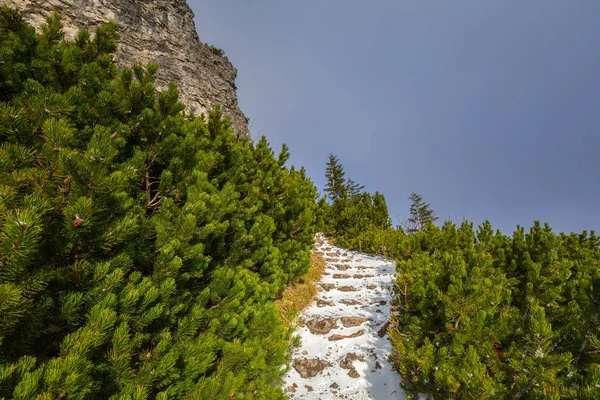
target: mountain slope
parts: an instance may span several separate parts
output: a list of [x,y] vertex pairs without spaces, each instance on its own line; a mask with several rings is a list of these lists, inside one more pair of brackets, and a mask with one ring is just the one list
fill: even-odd
[[169,82],[176,82],[181,92],[180,99],[186,106],[187,110],[197,115],[206,114],[220,103],[224,114],[231,116],[234,131],[249,135],[246,119],[239,107],[235,86],[237,71],[228,59],[210,46],[200,41],[195,28],[193,12],[185,0],[154,0],[146,1],[124,0],[0,0],[0,5],[6,5],[20,11],[32,25],[39,27],[52,12],[57,11],[62,14],[66,37],[72,37],[82,28],[93,31],[98,25],[113,20],[119,24],[120,42],[116,61],[119,66],[126,66],[136,62],[147,63],[154,60],[159,66],[159,72],[156,83],[158,88],[162,90],[168,87]]

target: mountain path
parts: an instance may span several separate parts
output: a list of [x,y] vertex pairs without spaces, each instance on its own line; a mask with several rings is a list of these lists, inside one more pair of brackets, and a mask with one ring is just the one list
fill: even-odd
[[391,344],[386,330],[390,312],[390,303],[392,292],[392,278],[395,271],[395,263],[382,257],[376,257],[331,246],[322,235],[317,235],[314,252],[324,257],[326,268],[319,284],[322,289],[311,304],[298,317],[299,326],[296,333],[301,339],[301,346],[293,350],[291,367],[285,378],[285,389],[290,399],[320,400],[327,399],[379,400],[404,399],[404,394],[399,385],[400,377],[388,359],[391,353]]

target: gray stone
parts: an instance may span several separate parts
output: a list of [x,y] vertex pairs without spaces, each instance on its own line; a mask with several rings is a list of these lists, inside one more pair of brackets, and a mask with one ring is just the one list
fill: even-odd
[[121,39],[116,58],[118,66],[125,66],[137,62],[144,64],[153,61],[160,65],[156,83],[157,89],[165,90],[170,82],[176,82],[180,90],[180,99],[186,106],[187,111],[192,112],[198,116],[202,113],[206,114],[220,103],[223,113],[231,117],[233,130],[244,135],[250,135],[246,119],[239,107],[234,82],[238,71],[225,56],[212,51],[209,45],[201,42],[195,28],[193,12],[185,0],[70,0],[0,0],[0,5],[6,5],[19,10],[32,25],[39,27],[52,12],[57,11],[62,15],[66,38],[74,38],[79,30],[85,28],[93,32],[98,25],[113,20],[118,23]]

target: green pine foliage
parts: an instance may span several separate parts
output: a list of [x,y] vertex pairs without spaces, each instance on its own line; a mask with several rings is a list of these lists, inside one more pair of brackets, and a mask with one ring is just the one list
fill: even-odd
[[347,183],[345,177],[345,173],[339,159],[331,152],[328,157],[325,174],[326,178],[326,186],[324,190],[331,202],[332,201],[347,196]]
[[263,138],[255,144],[232,134],[230,124],[217,107],[206,119],[184,114],[175,85],[162,93],[155,90],[156,64],[119,69],[112,64],[118,38],[115,24],[102,25],[94,35],[82,30],[74,41],[64,41],[59,16],[51,16],[39,35],[14,10],[0,9],[0,398],[79,399],[268,399],[285,398],[280,389],[282,366],[287,358],[290,333],[282,323],[272,300],[309,268],[316,213],[316,189],[303,171],[284,166],[290,154],[285,146],[277,157]]
[[[413,193],[406,234],[399,228],[391,229],[383,196],[364,193],[351,197],[346,193],[328,204],[324,197],[319,204],[319,217],[340,245],[370,253],[383,254],[397,260],[397,273],[394,282],[390,335],[393,347],[393,360],[402,377],[401,384],[408,398],[457,399],[597,399],[600,386],[600,324],[597,317],[600,307],[600,241],[594,233],[556,234],[547,226],[536,222],[527,234],[521,226],[510,237],[494,230],[488,221],[474,230],[472,223],[464,222],[459,226],[447,221],[440,227],[433,224],[438,217],[419,195]],[[338,171],[344,172],[337,162]]]
[[357,250],[385,254],[388,244],[387,239],[393,231],[385,198],[380,192],[373,194],[362,191],[365,187],[346,177],[343,167],[335,155],[330,154],[326,167],[326,186],[324,191],[327,195],[319,201],[317,214],[318,226],[322,230],[335,237],[338,245]]
[[391,230],[391,222],[388,215],[388,211],[384,196],[377,191],[374,195],[364,192],[352,197],[343,197],[334,201],[329,210],[331,231],[335,238],[338,245],[352,249],[357,249],[360,251],[368,251],[372,246],[371,241],[374,240],[370,237],[380,230]]
[[594,234],[566,235],[553,233],[549,227],[536,223],[526,235],[521,227],[510,237],[494,231],[486,221],[475,233],[471,224],[465,222],[459,228],[448,222],[440,228],[430,224],[425,230],[406,237],[404,243],[396,249],[398,261],[391,335],[396,365],[402,376],[402,386],[414,398],[424,393],[435,399],[462,398],[592,399],[597,397],[600,384],[600,355],[598,351],[600,295],[600,251],[598,239]]
[[413,192],[409,197],[411,201],[410,214],[406,224],[405,231],[410,234],[424,230],[428,224],[433,223],[439,219],[435,216],[435,212],[431,209],[430,204],[424,202],[421,195],[419,195]]

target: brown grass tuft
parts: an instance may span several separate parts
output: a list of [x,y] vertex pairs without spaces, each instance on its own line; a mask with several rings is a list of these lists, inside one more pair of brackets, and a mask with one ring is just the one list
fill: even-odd
[[325,239],[327,243],[331,246],[335,246],[336,245],[336,241],[334,237],[332,236],[326,236]]
[[300,312],[310,304],[318,292],[320,288],[316,285],[320,280],[325,268],[325,261],[321,256],[313,253],[311,256],[311,266],[307,274],[301,277],[299,282],[288,287],[283,293],[281,299],[275,301],[275,305],[279,311],[283,321],[287,327],[291,327],[295,319]]

